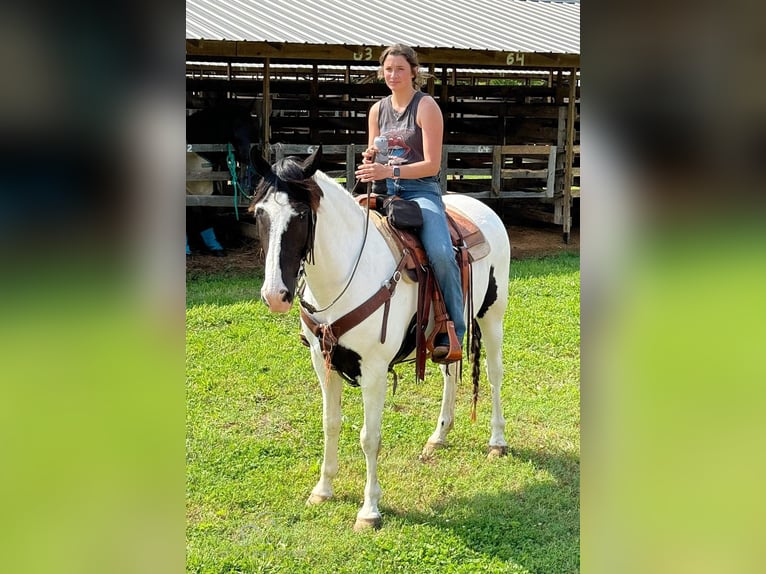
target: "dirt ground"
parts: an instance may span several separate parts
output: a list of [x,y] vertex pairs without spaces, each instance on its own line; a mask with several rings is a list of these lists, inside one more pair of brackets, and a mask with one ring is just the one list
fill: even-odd
[[[562,229],[560,226],[541,224],[530,224],[528,225],[508,225],[508,234],[511,242],[513,259],[521,259],[551,255],[564,252],[579,253],[580,232],[578,227],[573,229],[568,244],[563,241]],[[262,264],[259,246],[255,240],[243,239],[242,244],[236,247],[228,248],[226,257],[214,257],[209,255],[197,254],[186,257],[186,266],[187,272],[196,273],[210,273],[232,271],[245,271]]]

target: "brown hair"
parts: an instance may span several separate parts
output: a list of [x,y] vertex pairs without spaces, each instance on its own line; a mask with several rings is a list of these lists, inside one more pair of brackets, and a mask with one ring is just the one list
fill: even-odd
[[416,51],[412,48],[406,45],[400,43],[396,43],[383,50],[379,59],[380,66],[378,70],[378,78],[384,78],[383,65],[388,56],[403,56],[410,65],[413,76],[412,84],[414,89],[419,90],[429,76],[419,71],[419,63]]

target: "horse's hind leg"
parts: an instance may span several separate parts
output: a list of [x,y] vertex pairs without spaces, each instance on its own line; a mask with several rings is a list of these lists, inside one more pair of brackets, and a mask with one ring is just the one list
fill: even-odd
[[441,365],[441,368],[444,381],[442,402],[441,409],[437,422],[436,428],[428,440],[422,451],[421,458],[427,459],[434,455],[435,450],[446,446],[446,436],[453,427],[456,396],[457,379],[458,371],[457,364],[451,364],[449,365]]
[[339,375],[334,371],[330,371],[325,380],[324,362],[319,358],[320,364],[318,374],[322,385],[323,409],[324,449],[320,478],[307,500],[308,505],[318,504],[332,497],[333,493],[332,482],[338,471],[338,444],[341,421],[341,403],[342,381]]
[[491,389],[492,408],[491,421],[491,434],[489,442],[489,457],[506,455],[508,446],[504,434],[506,423],[503,413],[501,399],[501,387],[503,379],[502,345],[503,335],[503,315],[504,309],[498,305],[491,308],[483,318],[478,320],[482,334],[482,340],[486,354],[486,363],[487,375]]

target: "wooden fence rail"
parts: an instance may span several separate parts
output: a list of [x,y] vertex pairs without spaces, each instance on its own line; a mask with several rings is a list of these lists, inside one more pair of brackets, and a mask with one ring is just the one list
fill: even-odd
[[[445,193],[462,193],[480,199],[494,200],[509,199],[528,199],[561,200],[562,194],[567,201],[572,196],[579,197],[579,191],[563,192],[565,171],[558,146],[553,145],[443,145],[440,178],[442,189]],[[344,183],[350,191],[355,181],[354,170],[366,146],[358,144],[341,145],[322,145],[328,168],[324,173]],[[317,146],[301,144],[274,144],[269,147],[269,161],[277,161],[289,155],[307,155],[313,153]],[[233,197],[225,195],[186,195],[186,206],[233,207]],[[228,181],[230,177],[229,171],[194,172],[188,171],[186,177],[187,181]],[[208,151],[227,152],[227,146],[215,144],[187,144],[186,152],[201,152]],[[245,197],[240,197],[239,206],[248,206],[249,200]],[[569,233],[568,221],[563,221],[565,234]],[[573,149],[573,154],[579,157],[579,145]],[[574,174],[579,180],[579,163]]]

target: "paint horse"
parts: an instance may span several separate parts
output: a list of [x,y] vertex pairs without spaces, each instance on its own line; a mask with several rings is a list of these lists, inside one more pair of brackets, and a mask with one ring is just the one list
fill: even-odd
[[[343,377],[361,387],[365,419],[359,436],[367,467],[364,502],[356,517],[355,530],[381,526],[381,515],[378,508],[381,492],[377,471],[377,458],[381,441],[381,424],[389,368],[397,357],[412,355],[415,345],[411,330],[416,315],[417,285],[400,278],[397,259],[376,226],[365,221],[369,216],[350,193],[319,169],[321,147],[302,162],[291,156],[271,165],[254,153],[253,164],[262,176],[252,205],[265,255],[265,277],[260,296],[272,312],[288,312],[295,298],[299,274],[303,275],[301,306],[310,311],[313,321],[328,326],[367,301],[383,287],[394,291],[387,310],[384,305],[337,339],[328,366],[321,341],[303,322],[302,333],[310,348],[312,364],[321,384],[323,401],[324,455],[319,479],[306,504],[319,504],[333,497],[332,482],[338,471],[338,442],[341,423],[341,394]],[[472,278],[475,314],[473,325],[486,346],[486,364],[492,399],[490,457],[505,454],[507,446],[504,436],[505,422],[501,406],[503,316],[507,305],[510,250],[506,229],[496,214],[480,201],[466,196],[450,195],[443,197],[447,206],[458,210],[480,227],[489,246],[489,254],[473,263]],[[442,404],[436,427],[422,451],[427,457],[444,444],[453,424],[458,369],[455,364],[441,367],[444,383]],[[387,321],[385,342],[381,342],[381,324]]]

